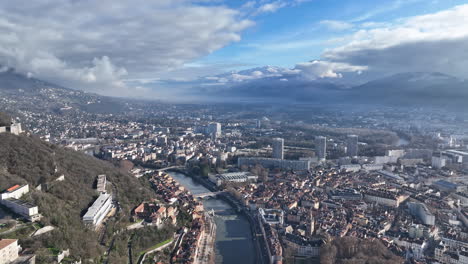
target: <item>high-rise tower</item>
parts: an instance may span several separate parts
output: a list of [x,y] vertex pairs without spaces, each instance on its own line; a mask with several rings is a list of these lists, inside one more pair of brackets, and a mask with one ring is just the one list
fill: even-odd
[[284,139],[280,138],[274,138],[273,141],[273,145],[272,143],[273,148],[273,152],[272,154],[273,158],[279,159],[283,159],[284,157]]
[[326,159],[326,137],[320,136],[319,136],[315,138],[315,143],[316,149],[315,149],[317,157],[319,161],[325,161]]

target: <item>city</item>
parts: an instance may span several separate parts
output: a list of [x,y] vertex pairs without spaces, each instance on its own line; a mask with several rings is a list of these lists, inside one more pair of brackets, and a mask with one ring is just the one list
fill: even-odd
[[468,264],[468,78],[466,74],[468,35],[468,4],[467,0],[425,1],[383,0],[376,9],[374,1],[253,0],[249,1],[212,0],[114,1],[21,0],[17,3],[0,3],[0,264],[318,264]]

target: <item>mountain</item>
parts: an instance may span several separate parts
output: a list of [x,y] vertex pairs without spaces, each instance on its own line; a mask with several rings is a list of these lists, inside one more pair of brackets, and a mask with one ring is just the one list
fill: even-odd
[[364,79],[355,78],[347,83],[348,78],[339,79],[325,78],[310,80],[305,79],[298,75],[284,75],[259,78],[223,86],[211,86],[201,88],[197,91],[212,97],[254,99],[284,102],[302,102],[326,104],[356,104],[374,106],[379,105],[436,107],[468,107],[466,103],[468,96],[468,82],[455,77],[440,73],[413,72],[411,73],[401,73],[361,83]]
[[70,89],[51,83],[34,78],[30,78],[11,69],[6,71],[0,72],[0,105],[4,104],[7,107],[14,107],[18,110],[31,110],[41,112],[49,112],[53,111],[58,112],[64,109],[74,111],[84,111],[92,113],[115,113],[125,110],[126,106],[122,100],[112,98],[84,92],[82,91]]
[[[113,233],[129,224],[130,210],[143,201],[155,196],[148,182],[144,180],[139,180],[128,174],[122,172],[111,164],[81,153],[50,144],[34,137],[22,136],[17,136],[7,133],[0,133],[0,192],[16,184],[29,184],[31,191],[22,198],[35,204],[39,207],[39,213],[44,215],[39,224],[43,226],[51,225],[55,227],[54,231],[33,238],[28,236],[34,229],[35,225],[26,224],[19,231],[7,234],[0,234],[0,238],[19,238],[22,248],[31,248],[37,255],[39,263],[52,263],[47,260],[48,248],[55,248],[61,250],[70,249],[71,258],[82,259],[85,263],[89,263],[88,259],[99,260],[109,246]],[[109,221],[102,238],[99,233],[85,227],[81,219],[87,209],[94,201],[98,195],[95,186],[96,177],[101,174],[106,175],[114,197],[120,204],[121,209],[115,218]],[[109,258],[109,263],[126,263],[128,259],[126,243],[131,234],[121,231]],[[156,229],[142,229],[141,231],[151,236],[152,232],[161,232]],[[64,175],[64,181],[55,181],[60,175]],[[35,189],[39,185],[43,186],[42,190]]]
[[402,73],[371,81],[363,85],[355,87],[350,90],[349,96],[353,97],[358,102],[375,102],[385,104],[408,105],[435,106],[461,106],[466,107],[466,101],[468,98],[468,82],[455,77],[440,73],[412,72],[414,73]]

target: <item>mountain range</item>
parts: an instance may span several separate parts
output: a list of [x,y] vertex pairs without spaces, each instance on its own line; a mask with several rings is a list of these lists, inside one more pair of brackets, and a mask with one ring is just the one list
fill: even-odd
[[[307,79],[291,70],[270,66],[237,72],[227,73],[211,77],[206,77],[192,83],[186,94],[197,98],[201,101],[208,100],[214,102],[231,101],[253,101],[295,103],[293,102],[335,105],[354,105],[383,106],[447,107],[457,109],[468,109],[468,84],[465,80],[441,73],[431,72],[419,72],[401,73],[371,80],[368,75],[344,75],[340,78],[329,78]],[[72,109],[94,113],[114,113],[128,110],[128,101],[121,98],[113,98],[71,89],[33,78],[9,70],[0,74],[0,105],[16,105],[16,109],[26,108],[41,111],[60,111],[66,109]],[[153,98],[161,101],[165,98]]]
[[[288,76],[284,74],[278,75],[256,74],[267,76],[260,78],[254,78],[250,80],[218,85],[213,84],[199,88],[197,92],[216,97],[251,99],[257,99],[277,101],[326,104],[354,104],[374,106],[384,105],[395,106],[440,107],[467,108],[468,90],[468,84],[465,80],[441,73],[433,72],[412,72],[408,73],[401,73],[383,77],[368,81],[368,76],[364,77],[322,78],[311,80],[292,74]],[[249,73],[238,72],[243,76]]]
[[20,110],[24,109],[47,113],[48,111],[60,112],[61,110],[82,111],[93,113],[112,113],[124,111],[126,107],[125,102],[119,99],[99,95],[71,89],[38,79],[29,77],[11,69],[0,73],[0,106],[5,108],[12,107],[16,110]]

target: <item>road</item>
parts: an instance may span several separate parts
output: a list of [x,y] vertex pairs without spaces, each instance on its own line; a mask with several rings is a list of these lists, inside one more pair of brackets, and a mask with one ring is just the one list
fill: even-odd
[[[257,263],[263,264],[270,263],[268,260],[269,259],[268,255],[265,251],[264,249],[266,245],[266,244],[264,240],[263,235],[260,229],[258,221],[257,221],[255,216],[250,212],[246,212],[246,214],[251,224],[252,232],[253,237],[256,248],[256,255],[257,253],[256,259]],[[262,244],[263,241],[263,246]]]
[[178,238],[176,238],[165,244],[161,246],[146,252],[140,260],[139,260],[137,264],[144,263],[145,260],[147,255],[152,253],[155,252],[160,251],[168,247],[173,244],[174,241],[177,241]]

